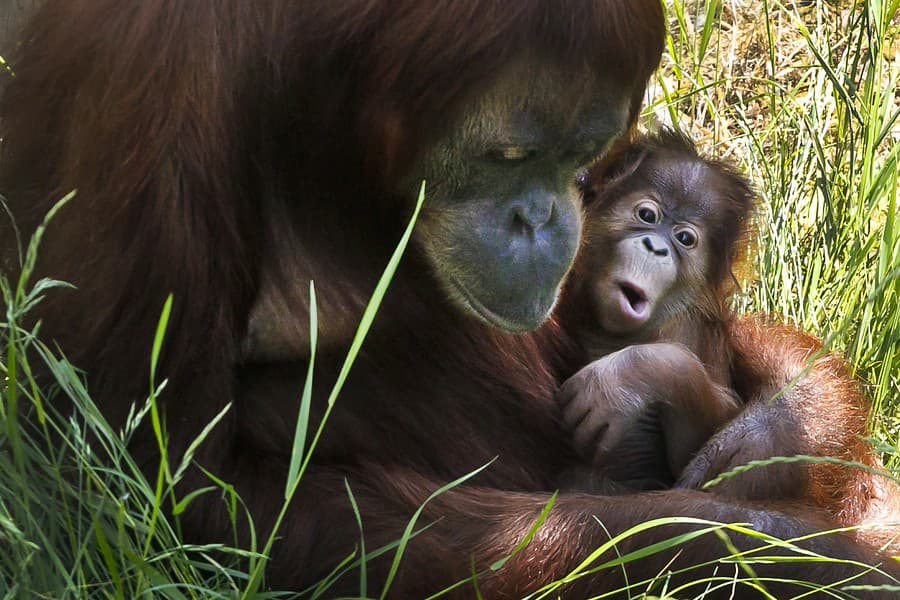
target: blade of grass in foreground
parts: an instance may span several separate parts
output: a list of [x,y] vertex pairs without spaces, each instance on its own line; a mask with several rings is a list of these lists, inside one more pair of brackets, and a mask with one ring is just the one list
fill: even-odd
[[[270,552],[297,488],[309,463],[336,401],[349,374],[350,370],[369,331],[385,294],[407,246],[425,198],[425,182],[422,182],[412,216],[384,271],[378,281],[367,305],[336,381],[328,397],[327,408],[299,467],[287,482],[286,497],[262,553],[266,557]],[[241,597],[246,598],[257,591],[262,582],[265,561],[259,561],[251,571],[251,577],[247,587]],[[295,437],[292,449],[292,464],[296,457],[302,455],[305,440]],[[308,401],[306,389],[312,387],[312,368],[310,367],[304,389],[304,396],[300,403]],[[309,423],[298,423],[296,431],[305,433]],[[311,328],[311,349],[314,349],[314,335]],[[311,311],[311,326],[314,325]],[[311,306],[315,305],[311,295]],[[304,416],[308,421],[308,412]]]

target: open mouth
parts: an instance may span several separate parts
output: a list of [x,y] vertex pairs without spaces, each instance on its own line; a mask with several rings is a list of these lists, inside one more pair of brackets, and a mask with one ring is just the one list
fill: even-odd
[[619,287],[632,309],[638,312],[642,311],[646,306],[648,304],[646,296],[643,291],[636,287],[626,283],[620,283]]
[[617,282],[620,293],[619,304],[622,315],[624,319],[637,325],[645,323],[650,318],[650,303],[645,292],[637,286],[629,282]]

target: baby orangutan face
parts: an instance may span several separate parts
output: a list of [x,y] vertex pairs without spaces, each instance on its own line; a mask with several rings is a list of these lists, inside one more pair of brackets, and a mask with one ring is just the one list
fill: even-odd
[[656,145],[638,146],[625,152],[586,193],[585,239],[573,276],[581,279],[581,293],[587,294],[599,326],[605,334],[637,339],[652,335],[676,316],[690,310],[712,313],[717,310],[723,287],[728,279],[736,239],[742,229],[746,208],[735,206],[734,196],[749,193],[743,184],[736,189],[731,172],[717,163],[700,159],[689,142],[674,134],[653,139]]

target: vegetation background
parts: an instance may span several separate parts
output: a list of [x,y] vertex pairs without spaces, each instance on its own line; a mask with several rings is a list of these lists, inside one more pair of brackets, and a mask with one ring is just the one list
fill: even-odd
[[[896,447],[900,409],[900,246],[898,167],[900,148],[900,48],[898,0],[771,0],[668,0],[670,45],[652,95],[649,123],[674,123],[692,135],[710,153],[731,159],[750,175],[761,195],[755,236],[746,270],[739,274],[744,290],[736,299],[737,309],[776,314],[824,338],[832,348],[842,351],[865,383],[874,404],[873,433]],[[893,465],[896,451],[885,458]]]
[[[873,402],[873,437],[883,444],[886,464],[900,471],[900,277],[898,156],[900,152],[900,15],[900,0],[661,0],[667,9],[671,34],[662,67],[648,94],[647,128],[673,123],[693,136],[706,152],[728,158],[747,171],[760,192],[760,207],[745,269],[738,274],[743,289],[735,300],[738,310],[773,313],[823,337],[855,367]],[[49,282],[7,281],[0,277],[5,312],[0,321],[0,598],[265,598],[279,595],[260,591],[265,539],[251,549],[185,545],[178,540],[178,524],[160,508],[173,505],[176,515],[191,498],[174,498],[172,488],[182,465],[161,470],[156,480],[145,480],[124,449],[131,430],[111,432],[91,403],[76,371],[20,326],[23,313],[44,293],[52,293]],[[50,364],[57,380],[56,392],[74,399],[75,414],[57,415],[32,380],[25,347]],[[0,28],[13,18],[34,0],[0,0]],[[243,509],[226,482],[214,482],[204,493],[220,493],[236,512]],[[19,416],[23,406],[39,416],[37,428],[23,427]],[[154,417],[155,390],[133,419]],[[310,595],[328,597],[327,589],[310,590]],[[359,563],[358,557],[349,557],[344,569]]]

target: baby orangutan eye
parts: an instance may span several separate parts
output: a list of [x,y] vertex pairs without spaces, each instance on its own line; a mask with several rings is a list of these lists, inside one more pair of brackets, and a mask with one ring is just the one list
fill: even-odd
[[659,220],[659,208],[655,203],[648,201],[644,201],[635,206],[635,216],[642,222],[648,224],[656,224]]
[[689,226],[681,226],[675,230],[674,235],[679,244],[686,248],[692,248],[696,246],[698,241],[698,234],[694,228]]

